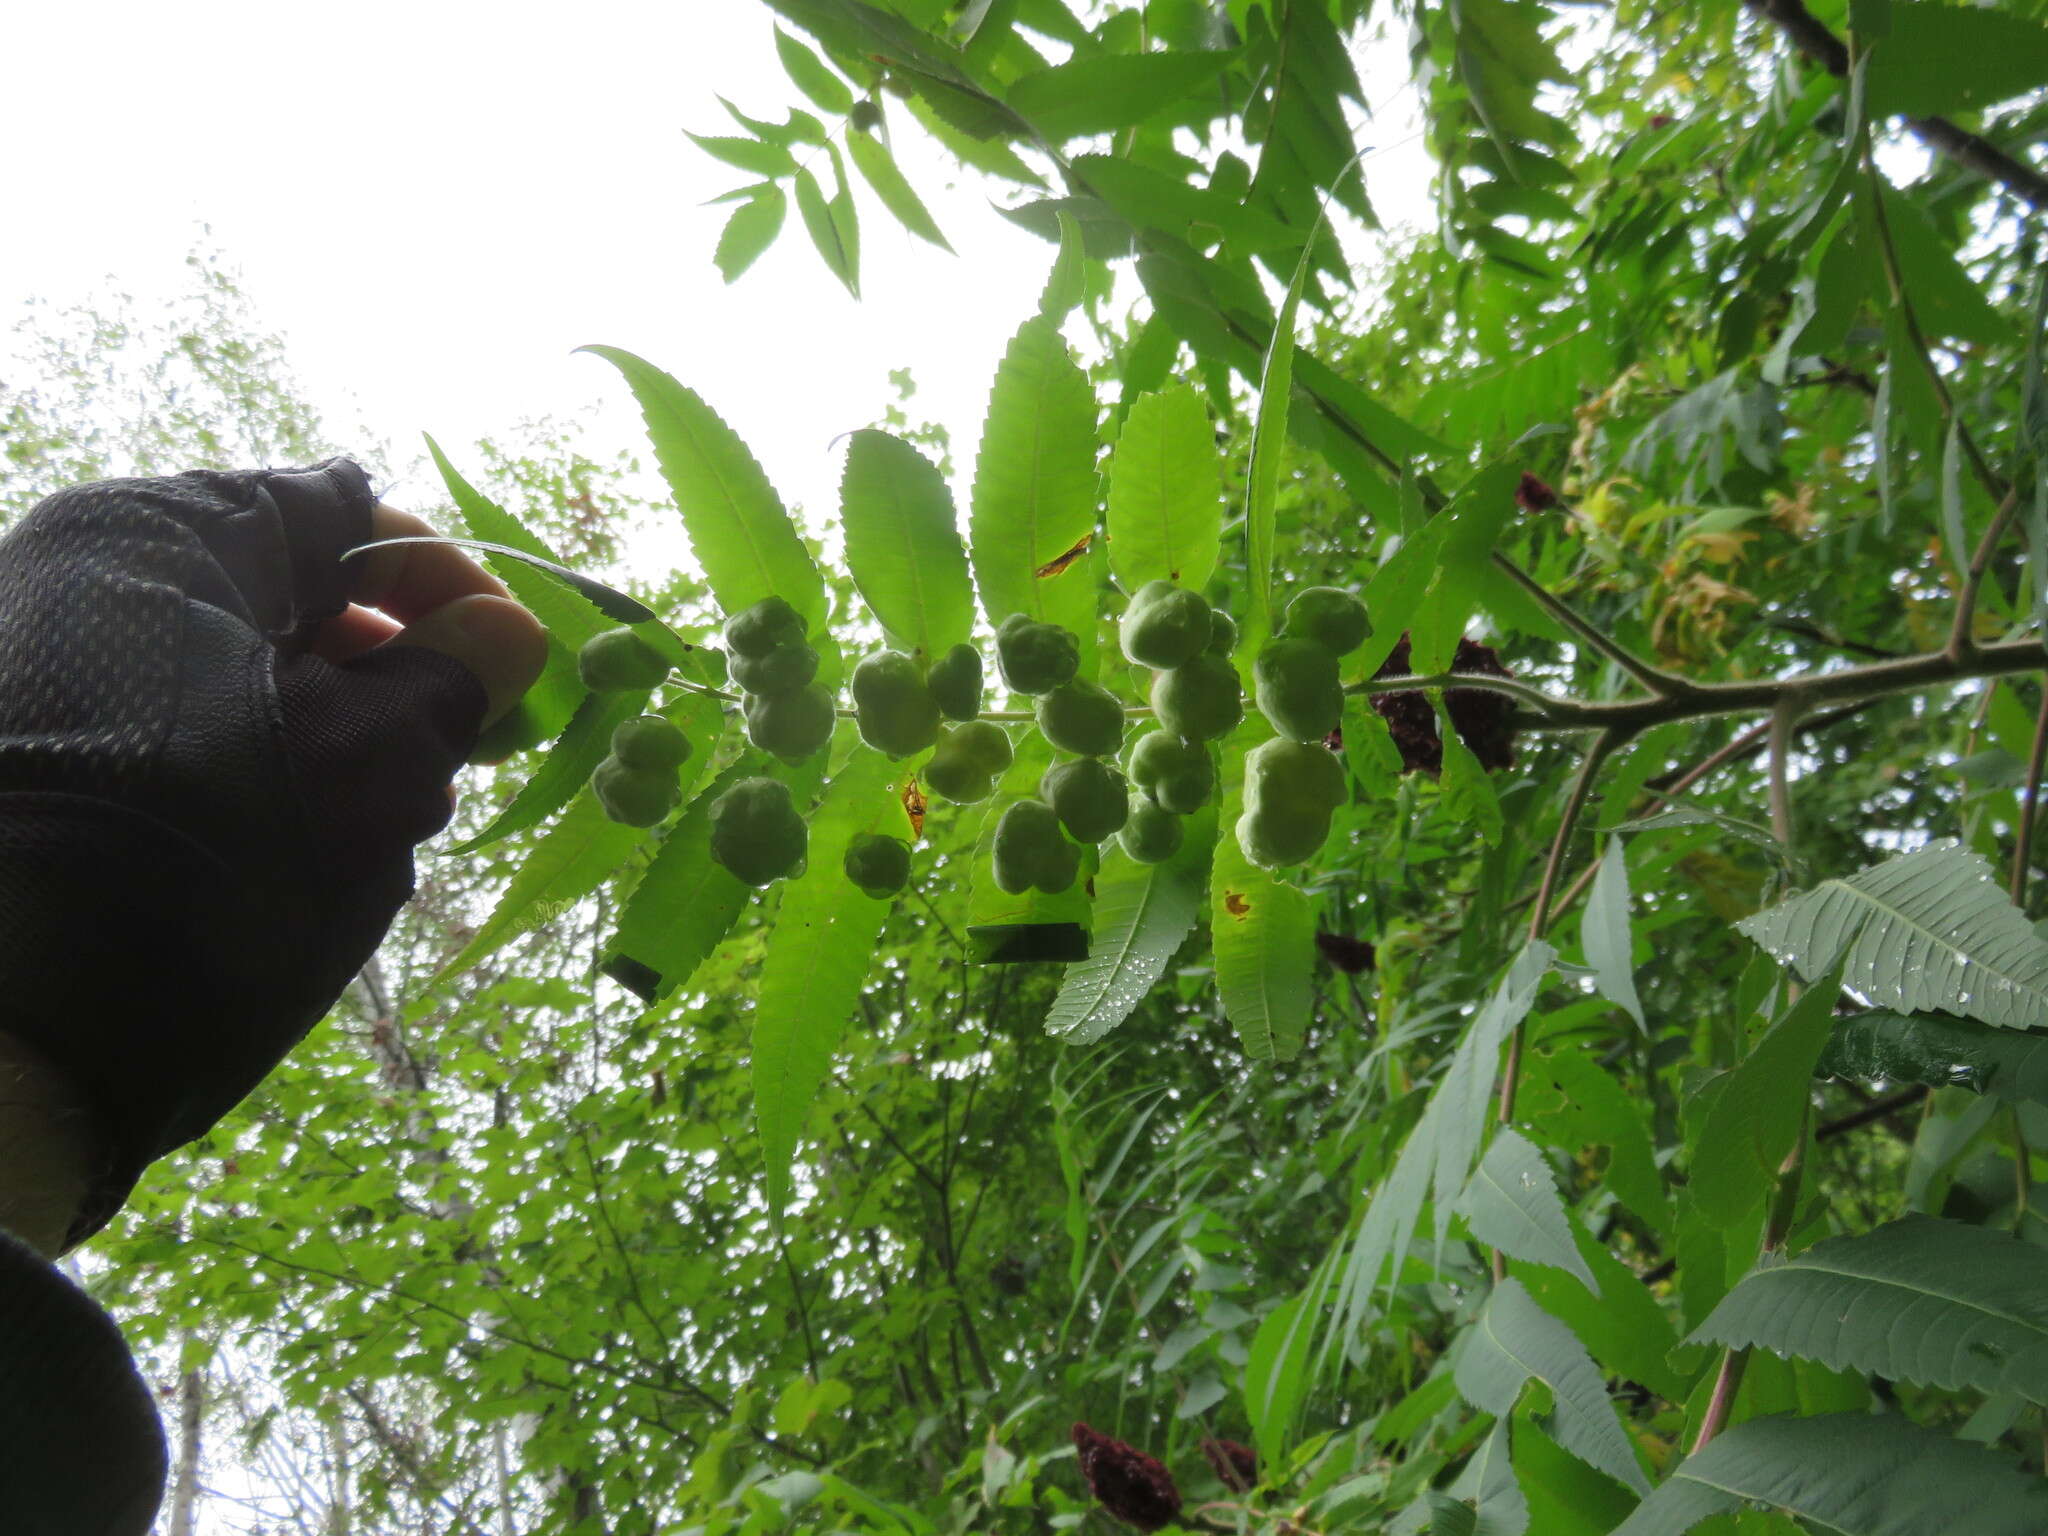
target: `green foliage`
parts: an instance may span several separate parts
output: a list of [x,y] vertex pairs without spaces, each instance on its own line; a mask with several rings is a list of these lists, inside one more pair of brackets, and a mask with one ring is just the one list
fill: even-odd
[[2048,945],[2004,896],[1984,859],[1943,839],[1917,851],[1849,877],[1832,879],[1738,925],[1741,931],[1809,979],[1840,965],[1844,982],[1871,1001],[1904,1011],[1947,1011],[2002,1027],[2023,1028],[2040,1020],[2048,1008]]
[[1816,1359],[1831,1367],[1927,1385],[2016,1395],[2037,1403],[2048,1399],[2048,1310],[2042,1306],[2048,1263],[2038,1248],[1984,1228],[1910,1215],[1862,1235],[1830,1239],[1794,1257],[1761,1268],[1732,1289],[1687,1341],[1765,1347],[1782,1356]]
[[2048,1519],[2048,1485],[1980,1447],[1930,1432],[1894,1416],[1833,1414],[1807,1418],[1769,1417],[1739,1426],[1687,1461],[1619,1527],[1614,1536],[1676,1536],[1749,1501],[1851,1536],[1925,1536],[1955,1528],[1959,1491],[1967,1490],[1969,1528],[1986,1536],[2022,1536]]
[[[849,408],[839,504],[796,516],[694,386],[616,349],[692,557],[670,574],[615,566],[649,508],[565,446],[435,457],[472,544],[551,630],[550,661],[520,729],[554,745],[471,786],[376,983],[208,1141],[145,1183],[101,1284],[166,1380],[220,1337],[262,1354],[275,1420],[220,1398],[232,1445],[295,1442],[367,1529],[1013,1534],[1090,1523],[1069,1427],[1086,1421],[1163,1461],[1193,1519],[1278,1531],[1646,1532],[2041,1528],[2037,1317],[2048,973],[2030,776],[2044,673],[2039,142],[2048,131],[2037,7],[1868,4],[1813,9],[1812,27],[1856,30],[1840,57],[1763,6],[1586,8],[1519,0],[1415,8],[1391,45],[1365,5],[771,0],[789,101],[734,104],[698,142],[738,183],[700,253],[733,279],[785,235],[815,248],[833,291],[987,233],[981,195],[938,201],[953,166],[1046,247],[1028,283],[983,278],[987,308],[1023,321],[997,359],[966,475]],[[1,386],[11,508],[109,456],[51,401],[104,398],[101,329],[53,331],[48,390]],[[140,463],[226,462],[221,444],[312,436],[228,364],[273,354],[204,341],[174,376],[220,382],[190,419],[155,413]],[[657,828],[616,825],[589,784],[623,723],[649,715],[692,744]],[[1419,114],[1435,206],[1373,211],[1394,190],[1355,137],[1388,77]],[[590,695],[576,652],[621,623],[670,669],[641,689]],[[1203,1440],[1257,1440],[1260,1489],[1221,1482]]]
[[1199,393],[1184,384],[1168,390],[1141,394],[1124,417],[1110,465],[1104,517],[1112,572],[1125,589],[1135,593],[1151,581],[1163,580],[1199,593],[1219,559],[1222,515],[1221,470],[1211,419]]

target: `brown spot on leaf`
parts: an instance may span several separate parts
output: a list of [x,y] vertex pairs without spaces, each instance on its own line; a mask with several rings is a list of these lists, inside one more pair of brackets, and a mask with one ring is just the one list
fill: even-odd
[[914,777],[906,780],[901,793],[901,801],[915,838],[921,838],[929,802]]
[[1248,915],[1251,909],[1250,904],[1240,892],[1226,890],[1224,894],[1224,906],[1231,915],[1240,919]]
[[1033,575],[1040,579],[1047,579],[1059,575],[1087,552],[1094,540],[1092,531],[1069,549],[1051,561],[1037,568]]

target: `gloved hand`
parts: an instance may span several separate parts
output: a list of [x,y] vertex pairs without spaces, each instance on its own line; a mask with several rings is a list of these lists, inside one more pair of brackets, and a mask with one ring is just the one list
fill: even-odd
[[545,633],[487,574],[449,547],[413,546],[346,557],[369,539],[429,531],[417,520],[381,507],[358,466],[339,459],[302,471],[209,472],[82,485],[49,498],[0,539],[0,998],[0,1028],[43,1055],[91,1116],[97,1149],[88,1194],[67,1235],[72,1244],[105,1224],[149,1161],[208,1130],[320,1019],[370,953],[413,888],[412,847],[447,823],[451,780],[485,724],[516,702],[545,660]]

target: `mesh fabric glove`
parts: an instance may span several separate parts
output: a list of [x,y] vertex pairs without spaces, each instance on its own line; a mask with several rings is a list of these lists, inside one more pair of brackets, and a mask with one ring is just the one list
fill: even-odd
[[335,666],[307,651],[315,626],[347,609],[352,573],[344,552],[368,539],[375,496],[359,467],[337,459],[304,471],[209,472],[82,485],[49,498],[0,539],[0,994],[9,1000],[0,1025],[48,1057],[96,1117],[105,1157],[69,1238],[74,1243],[106,1223],[148,1161],[208,1130],[317,1022],[371,953],[413,887],[412,847],[447,823],[449,780],[474,745],[486,707],[486,689],[463,664],[424,646],[388,643]]

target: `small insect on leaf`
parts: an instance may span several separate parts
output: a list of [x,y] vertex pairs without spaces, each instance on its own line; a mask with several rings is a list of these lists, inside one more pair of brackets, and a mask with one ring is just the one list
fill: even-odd
[[914,777],[905,781],[901,793],[901,801],[915,838],[921,838],[928,806],[927,798]]
[[1085,536],[1069,549],[1051,561],[1037,568],[1034,574],[1039,580],[1058,576],[1087,552],[1093,541],[1093,533]]

